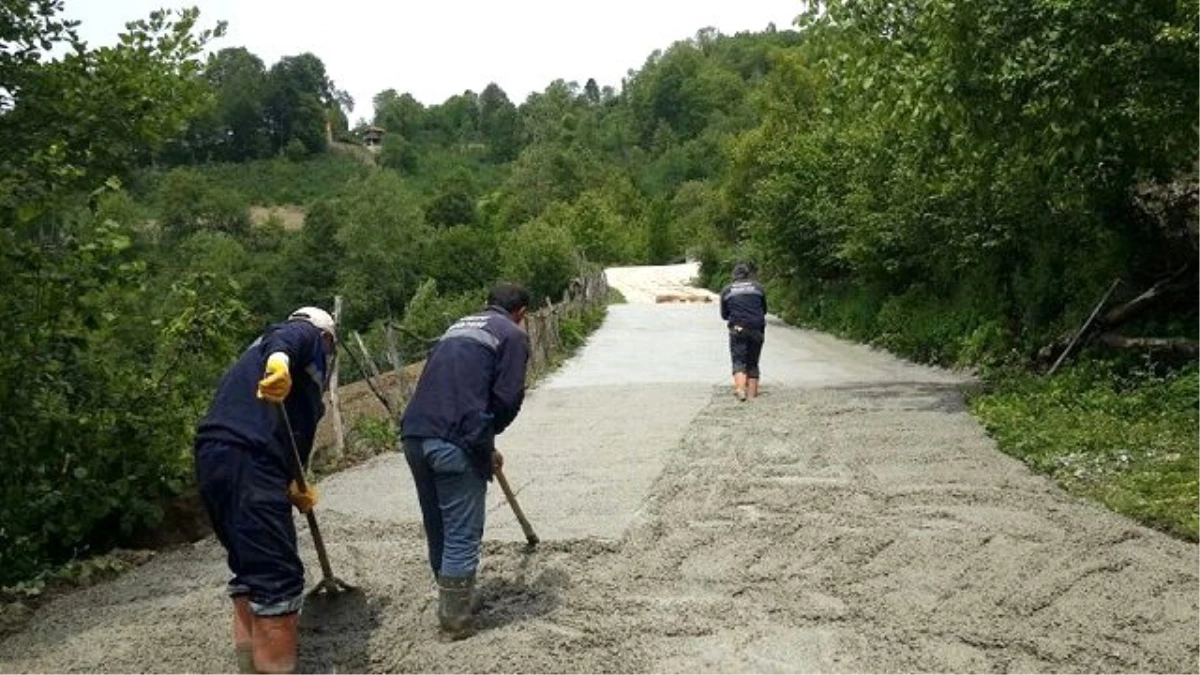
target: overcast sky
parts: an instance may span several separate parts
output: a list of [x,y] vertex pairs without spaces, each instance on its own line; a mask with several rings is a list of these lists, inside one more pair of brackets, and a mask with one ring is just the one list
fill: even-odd
[[356,104],[351,120],[371,116],[371,97],[388,87],[407,92],[429,105],[468,89],[479,91],[495,80],[516,104],[558,78],[583,84],[590,77],[618,89],[628,69],[639,69],[649,54],[710,25],[727,34],[745,30],[762,30],[772,21],[781,29],[789,27],[802,8],[800,0],[594,0],[587,2],[536,0],[190,0],[64,0],[65,15],[81,21],[81,36],[94,46],[113,43],[126,21],[147,16],[153,9],[199,6],[205,27],[220,19],[228,22],[228,32],[213,48],[244,46],[271,65],[281,57],[311,51],[322,59],[336,85],[352,94]]

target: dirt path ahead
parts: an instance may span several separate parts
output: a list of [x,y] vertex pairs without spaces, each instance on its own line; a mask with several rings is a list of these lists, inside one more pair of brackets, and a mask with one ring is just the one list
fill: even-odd
[[[607,322],[577,357],[531,395],[517,424],[503,438],[511,477],[544,543],[533,554],[522,551],[520,531],[497,494],[491,498],[482,577],[482,633],[461,644],[437,640],[435,605],[409,476],[396,455],[384,457],[324,481],[320,514],[336,571],[362,585],[364,594],[308,605],[303,616],[302,668],[309,671],[588,672],[803,672],[924,671],[1197,672],[1197,549],[1072,498],[998,451],[962,406],[958,377],[809,332],[771,325],[764,354],[764,396],[741,405],[728,394],[725,340],[714,305],[629,304],[612,307]],[[165,555],[115,581],[62,598],[41,610],[26,630],[0,642],[0,671],[211,672],[232,669],[220,549],[211,540]],[[687,271],[667,269],[668,281]]]

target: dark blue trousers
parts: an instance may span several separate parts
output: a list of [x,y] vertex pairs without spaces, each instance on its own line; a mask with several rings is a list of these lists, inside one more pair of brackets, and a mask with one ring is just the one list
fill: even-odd
[[304,567],[299,557],[291,504],[286,494],[291,474],[284,453],[209,440],[198,440],[195,449],[195,467],[200,493],[215,533],[227,552],[228,566],[233,576],[228,588],[231,596],[248,595],[255,615],[274,616],[298,611],[302,605],[304,586]]

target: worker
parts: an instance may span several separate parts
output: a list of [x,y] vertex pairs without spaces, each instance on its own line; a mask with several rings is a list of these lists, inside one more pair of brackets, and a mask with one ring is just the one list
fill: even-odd
[[722,290],[720,296],[720,317],[727,322],[735,395],[740,402],[755,398],[758,394],[760,373],[759,362],[765,338],[767,303],[765,292],[759,283],[753,279],[750,267],[741,262],[732,269],[733,281]]
[[522,327],[529,299],[528,291],[516,284],[500,283],[491,290],[485,311],[462,318],[448,328],[431,351],[414,392],[400,421],[403,449],[414,480],[424,523],[430,565],[439,589],[438,623],[450,639],[462,639],[474,633],[473,594],[484,525],[486,488],[495,468],[500,468],[504,461],[493,440],[514,421],[523,403],[529,339]]
[[[316,504],[317,494],[313,485],[301,492],[293,478],[297,471],[295,455],[298,449],[302,466],[307,463],[318,422],[324,411],[322,399],[335,349],[336,330],[333,319],[324,310],[308,306],[294,311],[286,322],[269,327],[222,377],[209,411],[196,428],[195,467],[200,493],[214,530],[225,551],[232,577],[227,590],[233,602],[233,642],[240,672],[287,673],[296,671],[298,615],[303,601],[304,577],[291,510],[293,505],[305,514]],[[289,439],[281,408],[285,409],[293,438]]]

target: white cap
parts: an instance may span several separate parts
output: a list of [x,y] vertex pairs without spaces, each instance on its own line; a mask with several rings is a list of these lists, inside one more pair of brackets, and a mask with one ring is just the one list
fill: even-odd
[[325,311],[319,308],[313,307],[303,307],[294,311],[288,318],[288,320],[302,320],[311,324],[326,333],[332,338],[336,339],[336,326],[332,317]]

